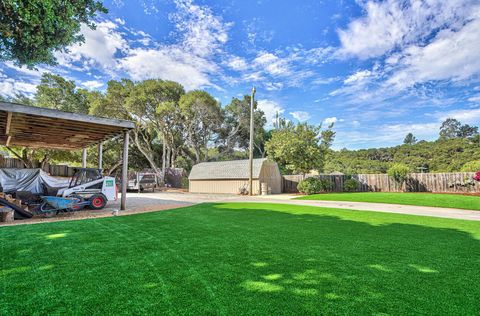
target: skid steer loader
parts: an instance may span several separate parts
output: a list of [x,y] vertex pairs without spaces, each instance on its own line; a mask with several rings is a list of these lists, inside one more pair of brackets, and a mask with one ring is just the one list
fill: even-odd
[[117,200],[118,190],[115,182],[115,178],[106,176],[102,176],[100,169],[86,168],[76,168],[73,176],[70,182],[69,187],[58,190],[57,197],[62,197],[67,198],[72,197],[79,198],[83,201],[88,202],[88,207],[92,209],[97,210],[104,208],[108,201]]

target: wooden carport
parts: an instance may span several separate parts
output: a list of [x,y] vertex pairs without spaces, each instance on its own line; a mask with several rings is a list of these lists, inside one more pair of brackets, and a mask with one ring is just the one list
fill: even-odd
[[129,130],[134,129],[134,123],[126,120],[111,119],[50,109],[5,102],[0,102],[0,144],[7,146],[20,146],[34,148],[73,150],[83,149],[82,165],[86,167],[86,147],[93,145],[98,145],[99,155],[98,167],[102,170],[102,143],[106,140],[123,134],[124,140],[122,174],[121,210],[126,209],[126,190],[128,163],[128,156]]

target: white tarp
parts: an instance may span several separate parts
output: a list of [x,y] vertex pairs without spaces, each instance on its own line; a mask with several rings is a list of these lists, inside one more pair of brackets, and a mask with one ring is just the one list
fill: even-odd
[[26,191],[38,194],[45,194],[46,188],[63,188],[68,187],[70,179],[58,179],[50,176],[41,169],[28,169],[8,168],[0,169],[0,184],[3,189],[3,192]]

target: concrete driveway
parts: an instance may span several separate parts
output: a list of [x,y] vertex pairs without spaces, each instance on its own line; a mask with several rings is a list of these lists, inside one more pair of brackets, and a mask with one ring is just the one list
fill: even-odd
[[352,210],[382,212],[426,216],[480,221],[480,211],[420,206],[356,202],[292,200],[296,195],[285,194],[262,196],[253,196],[255,197],[223,194],[203,194],[176,192],[157,192],[155,193],[128,193],[127,198],[127,203],[130,209],[139,209],[144,208],[149,209],[169,205],[173,205],[186,206],[200,203],[217,202],[239,202],[262,203],[275,203],[333,208],[346,209]]

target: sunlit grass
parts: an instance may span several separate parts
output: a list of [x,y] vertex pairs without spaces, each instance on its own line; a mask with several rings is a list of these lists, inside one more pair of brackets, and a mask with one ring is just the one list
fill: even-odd
[[357,192],[353,193],[331,193],[302,196],[295,199],[304,200],[315,200],[338,201],[363,202],[409,205],[426,206],[475,210],[480,210],[480,196],[469,196],[454,194],[411,193],[396,193],[374,192]]
[[383,213],[364,212],[286,205],[238,204],[207,204],[167,211],[129,216],[0,228],[1,249],[0,260],[0,315],[29,314],[76,314],[237,315],[347,314],[352,315],[429,315],[433,314],[472,315],[478,313],[480,292],[480,223],[476,222]]

